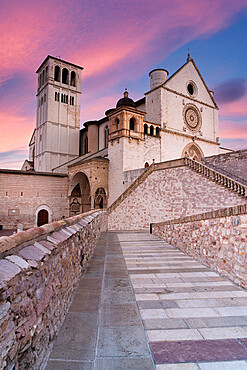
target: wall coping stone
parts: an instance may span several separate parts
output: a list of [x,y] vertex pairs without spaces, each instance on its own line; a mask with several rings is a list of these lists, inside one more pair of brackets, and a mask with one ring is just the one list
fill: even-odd
[[[197,214],[176,219],[164,221],[165,222],[155,223],[151,223],[152,227],[155,226],[169,225],[176,224],[192,222],[209,219],[219,218],[224,217],[233,216],[237,216],[243,214],[247,214],[247,204],[244,204],[236,206],[218,209],[213,211],[210,211],[205,213]],[[242,227],[244,226],[242,223]]]
[[53,232],[58,231],[65,226],[67,232],[74,234],[80,229],[74,225],[83,219],[89,222],[95,217],[91,216],[96,212],[100,212],[102,210],[93,210],[86,213],[70,217],[66,219],[58,221],[54,221],[48,224],[43,225],[40,227],[36,227],[28,229],[29,230],[19,232],[10,236],[6,236],[0,237],[0,258],[2,258],[9,254],[13,254],[14,251],[15,255],[17,250],[18,252],[19,247],[30,244],[35,239],[47,239],[52,238],[52,243],[59,244],[59,240],[55,236],[52,236]]

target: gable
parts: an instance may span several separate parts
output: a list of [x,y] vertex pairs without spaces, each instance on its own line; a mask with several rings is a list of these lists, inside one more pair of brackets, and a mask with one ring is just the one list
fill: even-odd
[[[209,105],[217,107],[217,105],[212,97],[208,88],[193,60],[190,60],[173,75],[168,79],[164,85],[167,88],[184,95],[189,98],[205,103]],[[189,93],[189,89],[191,93],[193,90],[193,94]],[[192,91],[190,90],[192,85]]]

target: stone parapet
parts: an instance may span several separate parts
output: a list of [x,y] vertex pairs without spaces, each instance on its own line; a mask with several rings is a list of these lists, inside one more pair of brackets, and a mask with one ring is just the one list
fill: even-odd
[[151,224],[152,233],[186,253],[202,263],[246,289],[247,287],[247,252],[246,248],[247,242],[247,205],[243,204],[235,207],[226,208],[204,213],[158,223]]
[[19,369],[30,368],[38,370],[51,342],[58,333],[73,296],[76,286],[83,271],[93,253],[97,240],[101,232],[107,230],[107,213],[103,211],[93,211],[15,234],[9,237],[0,238],[1,259],[0,264],[0,328],[1,354],[0,369],[11,369],[15,366]]

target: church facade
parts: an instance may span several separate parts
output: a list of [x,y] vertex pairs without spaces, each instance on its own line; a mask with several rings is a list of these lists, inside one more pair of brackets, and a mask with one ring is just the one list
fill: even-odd
[[[54,201],[50,202],[50,197],[45,198],[45,189],[41,190],[43,197],[39,205],[39,192],[35,193],[35,199],[32,198],[32,215],[26,225],[19,209],[19,219],[14,219],[13,224],[19,220],[27,226],[39,225],[52,220],[97,208],[105,208],[113,203],[144,170],[152,164],[187,157],[200,161],[204,157],[220,154],[226,150],[220,148],[218,133],[218,107],[214,99],[213,92],[209,90],[193,59],[188,55],[186,63],[177,71],[169,77],[169,72],[161,68],[152,70],[149,74],[151,88],[137,101],[133,101],[126,90],[114,108],[109,108],[100,120],[85,122],[80,130],[81,67],[54,57],[48,56],[37,70],[37,103],[36,126],[29,144],[29,160],[25,161],[19,174],[24,176],[28,174],[31,182],[34,176],[41,176],[49,188],[49,182],[55,179],[60,182],[55,196],[61,196],[62,209],[55,210]],[[5,193],[11,193],[9,187],[1,196],[6,197]],[[39,221],[39,214],[43,210],[43,218]],[[6,176],[7,171],[1,170]],[[26,187],[24,181],[21,187]],[[12,170],[12,176],[16,172]]]

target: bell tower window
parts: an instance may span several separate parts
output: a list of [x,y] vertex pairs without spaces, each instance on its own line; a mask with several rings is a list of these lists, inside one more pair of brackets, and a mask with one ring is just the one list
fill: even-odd
[[59,66],[55,66],[54,75],[54,80],[58,82],[60,82],[60,67]]
[[68,69],[67,68],[63,68],[62,73],[62,83],[64,84],[68,84]]
[[76,75],[74,71],[72,71],[71,74],[70,85],[74,87],[76,86]]

